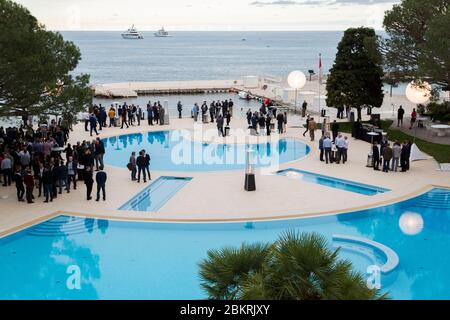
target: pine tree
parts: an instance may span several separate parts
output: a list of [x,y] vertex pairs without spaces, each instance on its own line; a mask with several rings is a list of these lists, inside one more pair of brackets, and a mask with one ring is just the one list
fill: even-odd
[[380,108],[384,98],[382,77],[383,79],[382,57],[379,47],[378,39],[374,30],[370,28],[352,28],[346,30],[342,39],[338,46],[338,50],[334,64],[330,71],[330,75],[327,82],[327,105],[330,107],[347,107],[356,108],[358,112],[358,119],[361,120],[361,110],[366,107],[375,108]]

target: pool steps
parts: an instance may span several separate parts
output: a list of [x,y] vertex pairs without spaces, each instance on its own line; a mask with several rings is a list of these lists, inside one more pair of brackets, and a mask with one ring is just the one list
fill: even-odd
[[[389,273],[395,269],[398,265],[400,261],[398,256],[396,252],[390,248],[380,243],[373,241],[369,239],[360,237],[345,235],[333,235],[334,246],[359,252],[364,254],[372,259],[372,254],[363,248],[368,247],[381,253],[385,257],[386,261],[384,265],[380,266],[381,272],[385,274]],[[338,245],[338,243],[343,243],[342,245]]]

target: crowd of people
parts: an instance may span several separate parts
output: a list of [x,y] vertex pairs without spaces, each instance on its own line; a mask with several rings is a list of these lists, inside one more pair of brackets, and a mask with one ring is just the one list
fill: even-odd
[[105,188],[107,175],[104,171],[103,157],[105,153],[103,142],[98,138],[92,141],[84,141],[73,146],[68,143],[70,132],[68,128],[53,120],[48,124],[41,124],[37,129],[27,126],[0,128],[0,165],[1,173],[0,177],[3,187],[9,187],[15,184],[18,201],[32,203],[38,198],[43,197],[45,203],[54,200],[65,191],[70,194],[71,188],[77,190],[77,181],[83,180],[86,186],[87,199],[91,200],[94,181],[94,170],[98,172],[95,176],[97,184],[97,201],[99,201],[101,192],[104,200],[106,200]]
[[380,171],[380,165],[382,171],[386,173],[390,171],[397,172],[400,167],[402,172],[409,171],[410,167],[410,160],[412,143],[409,140],[401,144],[398,140],[391,145],[388,140],[383,137],[380,143],[374,142],[372,146],[372,161],[373,167],[375,171]]
[[278,134],[282,134],[286,132],[286,128],[288,120],[287,113],[285,112],[278,112],[277,108],[270,103],[270,101],[264,101],[259,110],[254,112],[250,109],[246,112],[247,123],[249,127],[252,131],[254,135],[260,135],[265,134],[270,137],[272,130],[275,130],[275,121],[277,125],[277,130]]

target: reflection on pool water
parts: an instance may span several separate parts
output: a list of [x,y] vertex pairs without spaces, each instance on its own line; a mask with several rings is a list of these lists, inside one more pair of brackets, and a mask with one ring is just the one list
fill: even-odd
[[[226,246],[239,246],[242,242],[273,241],[286,229],[322,233],[332,244],[333,235],[367,238],[389,247],[398,255],[399,264],[391,273],[381,275],[382,291],[388,291],[391,297],[398,299],[450,299],[450,275],[448,271],[450,238],[450,189],[435,189],[413,199],[393,205],[347,214],[305,219],[264,222],[223,223],[211,224],[185,224],[121,222],[60,216],[0,240],[0,299],[191,299],[206,298],[199,285],[197,263],[205,257],[208,249]],[[366,272],[368,266],[385,264],[384,256],[366,250],[363,254],[349,250],[342,250],[341,257],[350,259],[358,271]],[[81,272],[81,290],[69,290],[66,284],[68,277],[67,271],[70,266]]]
[[103,140],[106,148],[105,163],[113,166],[126,167],[130,156],[134,150],[138,156],[139,151],[145,149],[152,159],[151,164],[151,170],[162,171],[191,172],[210,171],[237,170],[245,168],[246,150],[251,149],[255,150],[254,156],[256,167],[267,167],[289,162],[300,159],[309,154],[310,148],[305,144],[295,139],[282,139],[272,142],[257,144],[210,144],[195,142],[185,137],[186,132],[172,131],[165,131],[161,132],[155,132],[131,134],[108,138]]

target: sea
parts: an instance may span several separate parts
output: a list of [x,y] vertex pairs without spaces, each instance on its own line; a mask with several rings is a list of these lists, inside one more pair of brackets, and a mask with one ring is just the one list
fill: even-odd
[[121,38],[121,31],[115,32],[62,32],[65,39],[72,41],[80,48],[83,57],[74,73],[90,73],[92,84],[139,81],[213,80],[235,79],[248,75],[266,75],[280,77],[285,77],[293,70],[302,70],[307,74],[308,70],[314,70],[317,74],[319,66],[319,54],[322,54],[324,72],[328,72],[332,66],[337,50],[338,43],[342,37],[343,32],[172,32],[172,37],[164,38],[154,37],[152,32],[143,32],[144,40],[126,40]]
[[[153,32],[143,32],[144,40],[124,40],[120,31],[65,31],[61,33],[66,40],[74,42],[81,50],[81,60],[73,73],[75,75],[83,73],[89,74],[91,85],[121,82],[146,81],[220,80],[239,79],[246,75],[270,76],[284,79],[292,70],[302,70],[307,76],[309,70],[319,73],[319,55],[322,55],[323,72],[327,74],[334,62],[338,44],[344,33],[340,31],[307,31],[275,32],[263,31],[241,32],[236,31],[230,32],[171,32],[172,37],[162,38],[154,37]],[[194,103],[208,102],[232,98],[238,100],[237,95],[225,94],[203,94],[199,95],[177,95],[141,96],[135,99],[122,99],[118,101],[110,99],[95,99],[94,103],[106,106],[125,103],[146,106],[147,102],[168,101],[170,115],[176,115],[176,105],[179,100],[185,105],[184,116],[189,116]],[[247,109],[258,110],[260,102],[255,100],[247,101],[238,102],[237,117],[243,117]],[[404,86],[394,89],[394,93],[404,91]],[[0,119],[0,125],[7,125],[7,119]],[[12,119],[15,124],[18,119]],[[385,91],[389,90],[386,86]]]

